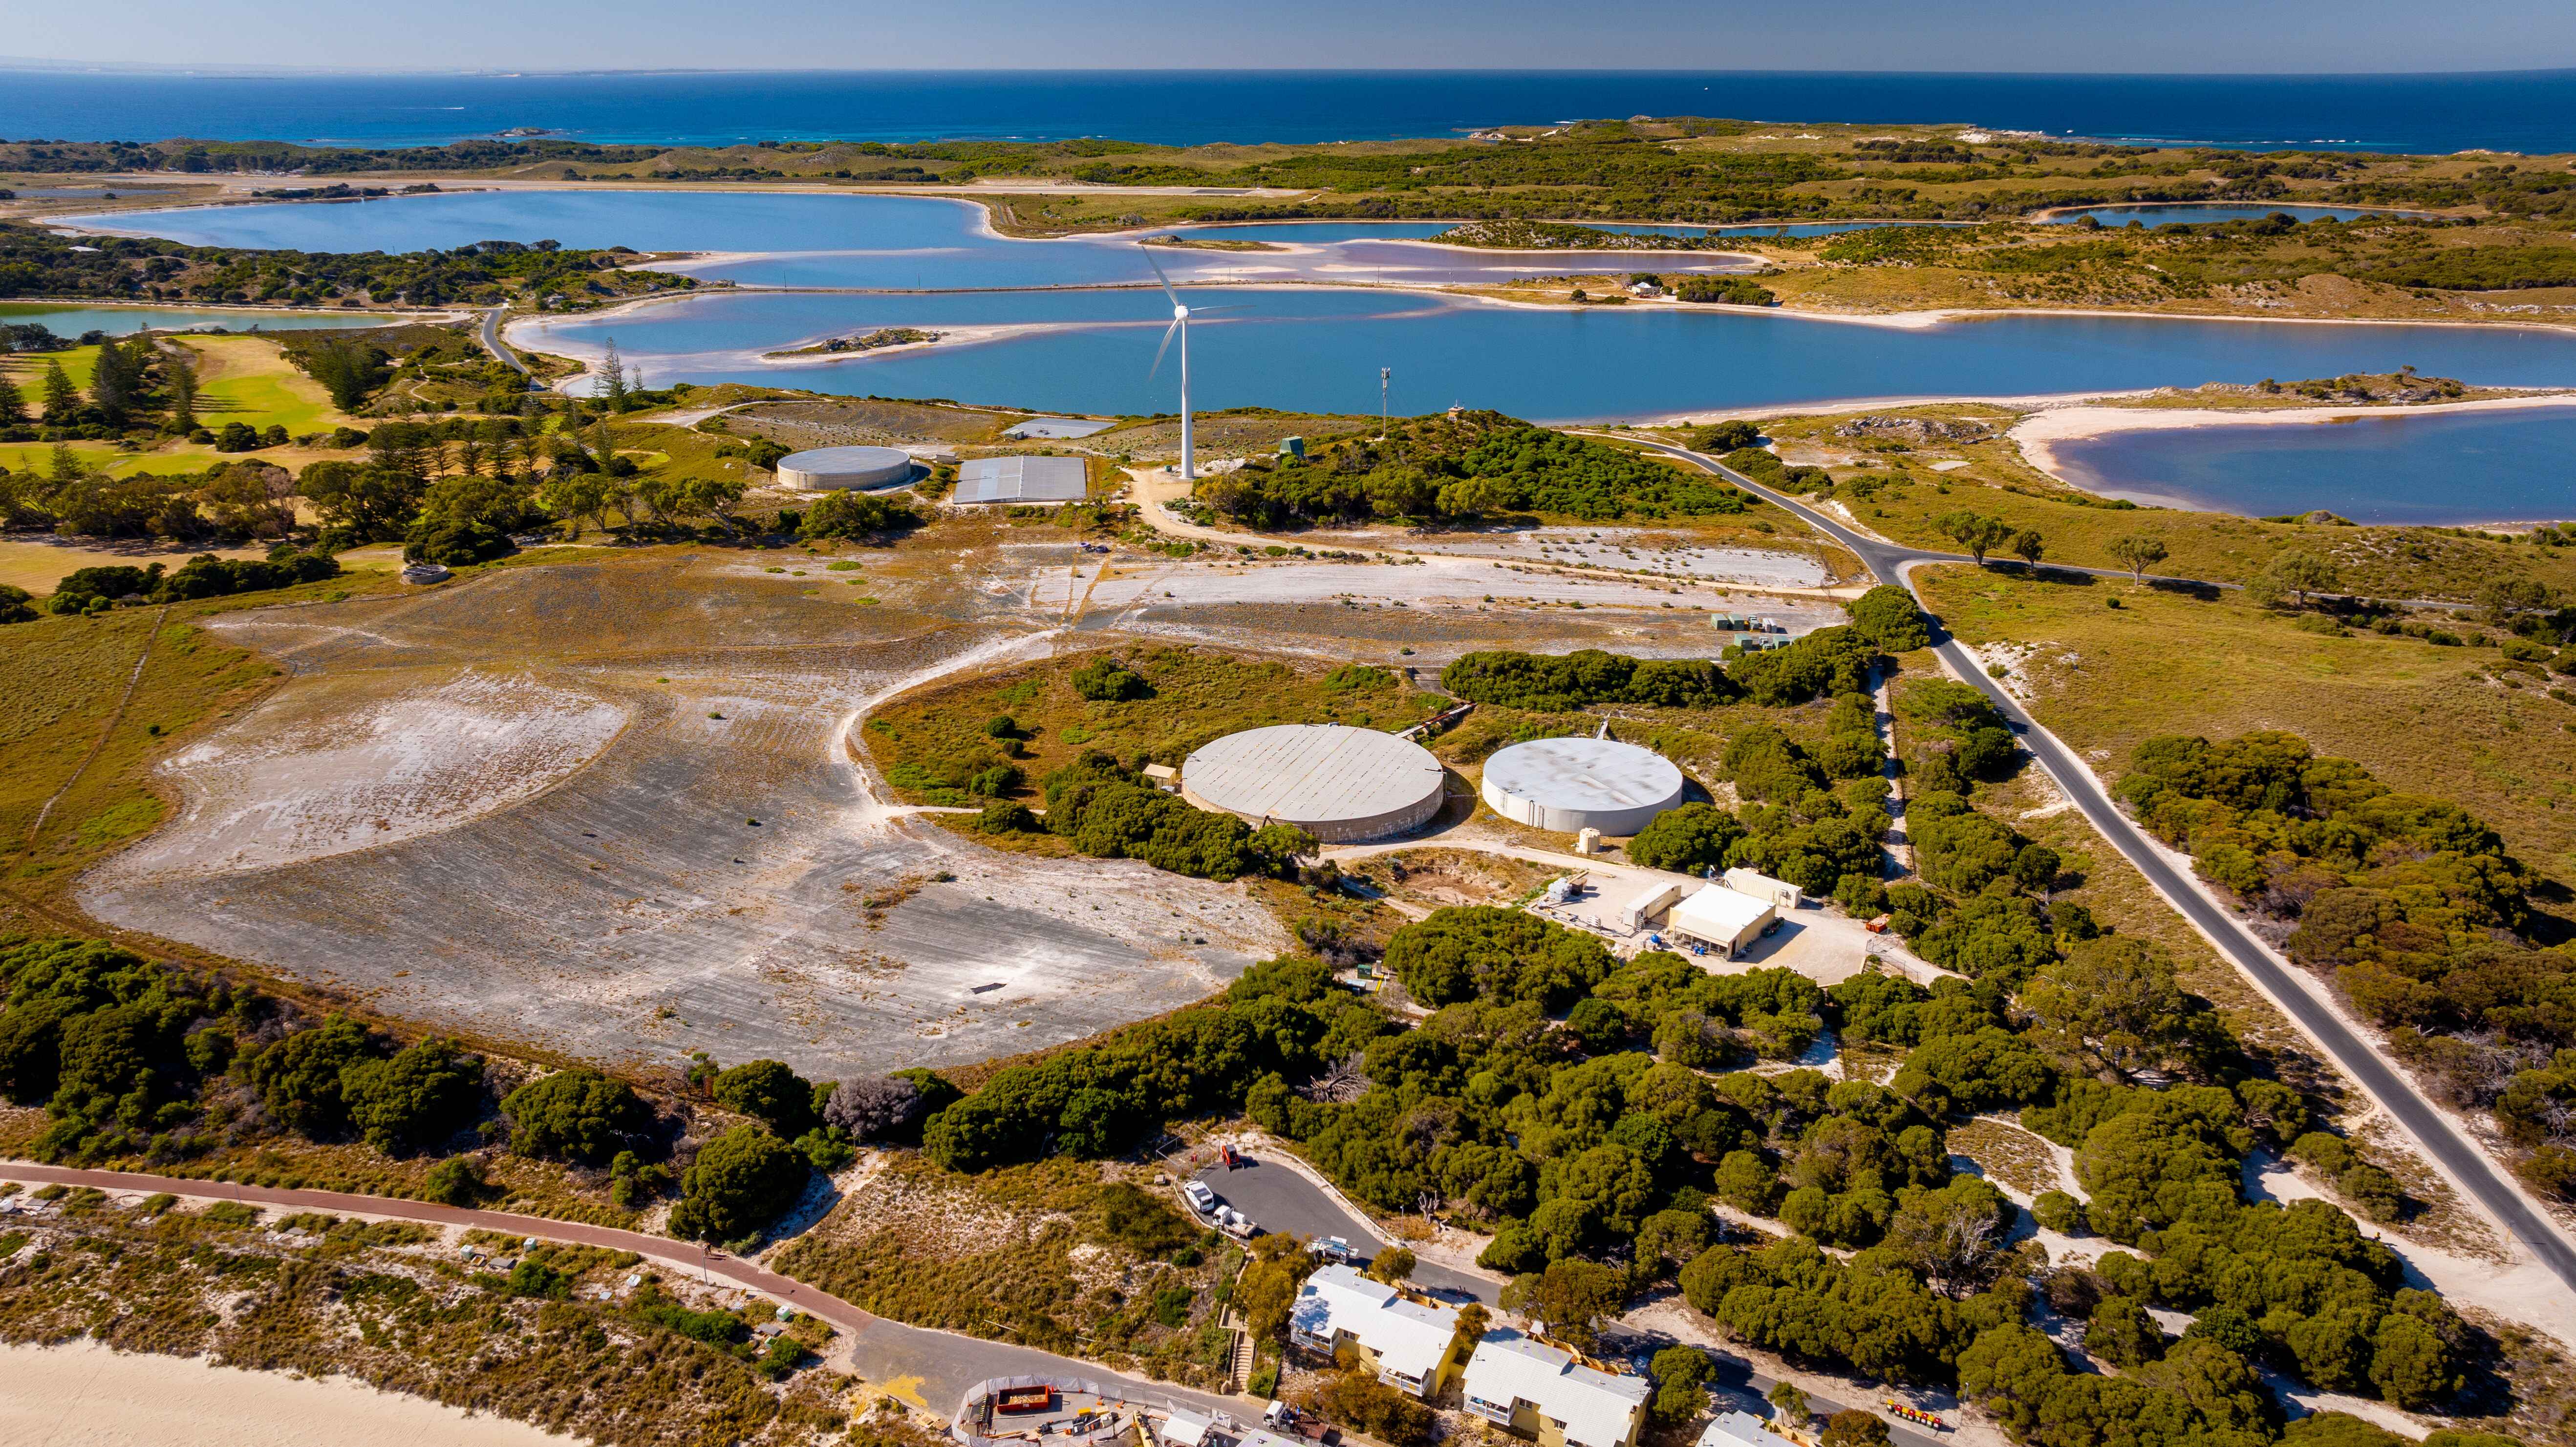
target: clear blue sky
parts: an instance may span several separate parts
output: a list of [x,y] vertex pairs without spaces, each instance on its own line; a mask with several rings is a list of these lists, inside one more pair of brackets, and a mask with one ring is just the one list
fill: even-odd
[[0,47],[11,58],[175,65],[426,69],[1389,68],[1803,69],[2244,73],[2533,69],[2576,66],[2576,2],[2559,0],[2183,0],[2119,5],[2098,0],[1767,0],[1619,0],[1575,5],[1556,0],[1273,0],[1268,4],[1179,0],[914,0],[640,0],[587,4],[478,0],[401,4],[339,0],[118,0],[64,3],[18,5]]

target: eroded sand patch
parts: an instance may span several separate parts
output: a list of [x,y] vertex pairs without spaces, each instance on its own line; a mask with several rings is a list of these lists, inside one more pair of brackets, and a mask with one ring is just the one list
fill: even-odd
[[517,674],[469,668],[394,694],[354,699],[327,681],[293,691],[163,763],[162,773],[180,784],[186,799],[180,816],[119,863],[128,873],[229,873],[317,859],[451,829],[532,796],[596,756],[624,727],[629,712],[606,698]]

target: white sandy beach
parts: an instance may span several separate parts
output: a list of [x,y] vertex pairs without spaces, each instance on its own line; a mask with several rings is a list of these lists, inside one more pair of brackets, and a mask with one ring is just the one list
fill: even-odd
[[2576,406],[2576,393],[2543,393],[2425,406],[2354,406],[2256,410],[2166,409],[2076,405],[2035,412],[2013,427],[2009,434],[2033,465],[2066,482],[2053,450],[2055,444],[2090,439],[2118,432],[2233,426],[2265,426],[2332,423],[2362,418],[2416,418],[2496,411]]
[[60,1347],[0,1346],[0,1447],[450,1447],[563,1447],[568,1441],[527,1424],[464,1411],[339,1378],[308,1379],[215,1366],[205,1360],[122,1353],[87,1339]]

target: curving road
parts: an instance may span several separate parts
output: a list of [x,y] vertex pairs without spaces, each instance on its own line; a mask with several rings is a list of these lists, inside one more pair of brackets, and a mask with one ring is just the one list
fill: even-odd
[[[1933,616],[1935,648],[1957,677],[1975,687],[2007,718],[2022,743],[2101,836],[2148,879],[2151,884],[2425,1148],[2444,1169],[2572,1290],[2576,1290],[2576,1247],[2449,1117],[2391,1066],[2288,966],[2192,877],[2174,868],[2127,815],[2117,808],[2088,766],[2036,721]],[[1734,471],[1706,454],[1630,438],[1630,442],[1697,464],[1792,514],[1855,553],[1879,579],[1901,581],[1923,602],[1912,571],[1925,564],[1970,562],[1965,556],[1896,546],[1867,536]]]
[[532,378],[533,374],[524,361],[499,336],[499,325],[508,308],[496,306],[482,311],[478,337],[488,353],[516,371],[524,378]]
[[824,1319],[848,1344],[854,1369],[872,1385],[947,1418],[966,1389],[993,1376],[1070,1375],[1089,1379],[1132,1403],[1162,1411],[1177,1403],[1205,1412],[1241,1410],[1245,1399],[1221,1397],[1168,1384],[1124,1377],[1099,1366],[1037,1350],[887,1320],[814,1287],[720,1252],[692,1252],[689,1242],[588,1224],[411,1200],[327,1191],[262,1187],[137,1173],[73,1169],[0,1160],[0,1179],[121,1191],[166,1192],[178,1196],[482,1229],[538,1239],[634,1252],[684,1275],[693,1274],[748,1290]]

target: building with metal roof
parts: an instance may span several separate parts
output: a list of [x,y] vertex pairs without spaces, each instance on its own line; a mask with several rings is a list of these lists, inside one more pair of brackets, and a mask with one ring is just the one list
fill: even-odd
[[1482,797],[1498,814],[1528,826],[1569,834],[1591,827],[1608,836],[1633,836],[1659,814],[1683,802],[1684,778],[1672,763],[1652,750],[1606,738],[1573,737],[1532,740],[1499,750],[1484,763]]
[[1578,1362],[1570,1353],[1510,1330],[1490,1332],[1475,1350],[1465,1369],[1463,1387],[1465,1406],[1473,1414],[1536,1440],[1543,1447],[1631,1447],[1641,1428],[1652,1386],[1643,1378],[1614,1375]]
[[1055,504],[1082,500],[1087,494],[1086,461],[1077,457],[1009,456],[969,460],[961,465],[952,501],[961,504]]
[[903,449],[880,446],[839,446],[800,451],[781,458],[775,470],[780,487],[809,491],[886,487],[910,481],[913,471],[913,458]]
[[1731,958],[1752,944],[1777,918],[1777,908],[1771,900],[1746,894],[1721,884],[1710,884],[1673,906],[1666,918],[1665,930],[1724,949]]
[[1182,797],[1196,807],[1235,814],[1257,825],[1272,822],[1293,824],[1327,843],[1374,839],[1403,832],[1436,815],[1444,798],[1445,772],[1436,758],[1417,743],[1374,730],[1330,724],[1269,726],[1223,736],[1191,754],[1182,767]]
[[1348,1265],[1335,1264],[1321,1268],[1306,1280],[1290,1312],[1290,1338],[1296,1345],[1331,1356],[1344,1344],[1354,1347],[1382,1381],[1419,1398],[1433,1395],[1443,1383],[1460,1313],[1454,1308],[1411,1299],[1393,1286],[1366,1278]]

